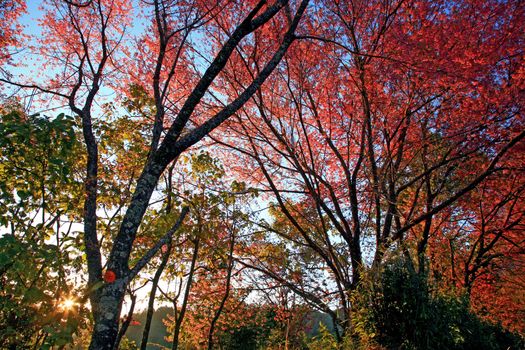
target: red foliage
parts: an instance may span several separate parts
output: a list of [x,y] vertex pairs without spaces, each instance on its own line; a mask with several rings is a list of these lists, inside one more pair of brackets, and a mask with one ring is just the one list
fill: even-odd
[[16,21],[26,10],[26,3],[22,0],[2,0],[0,4],[0,65],[11,58],[10,48],[18,44],[19,44],[20,34],[22,30],[22,26]]
[[[282,230],[286,235],[319,252],[334,278],[349,286],[357,280],[344,280],[347,271],[365,263],[359,242],[375,242],[375,262],[380,265],[385,251],[401,245],[412,248],[415,260],[422,265],[427,261],[443,288],[472,291],[474,304],[478,303],[475,294],[487,289],[477,287],[477,278],[496,273],[500,278],[490,280],[491,286],[501,291],[518,284],[512,266],[523,265],[524,186],[523,165],[524,95],[523,40],[525,7],[521,1],[380,1],[324,2],[320,11],[306,20],[309,35],[291,48],[281,68],[234,120],[230,121],[224,142],[230,145],[235,156],[226,157],[229,166],[247,180],[268,191],[293,230]],[[259,68],[257,63],[266,59],[265,43],[246,42],[243,53],[233,57],[231,69],[221,77],[222,92],[231,99]],[[345,253],[359,262],[351,266],[349,257],[332,258],[333,244],[347,243]],[[522,297],[507,298],[502,295],[502,301],[514,304],[506,310],[520,309]],[[325,231],[338,237],[327,244]],[[300,286],[300,275],[292,274],[290,279]],[[522,321],[510,317],[516,329]],[[314,226],[319,221],[327,221],[325,227]],[[514,138],[519,141],[507,148]],[[451,260],[450,243],[454,251]]]

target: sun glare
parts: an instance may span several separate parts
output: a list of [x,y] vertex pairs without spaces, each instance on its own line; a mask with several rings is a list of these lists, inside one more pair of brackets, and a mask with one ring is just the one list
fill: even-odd
[[72,298],[66,298],[68,299],[64,299],[60,304],[60,307],[64,310],[70,310],[74,308],[77,304],[77,302]]

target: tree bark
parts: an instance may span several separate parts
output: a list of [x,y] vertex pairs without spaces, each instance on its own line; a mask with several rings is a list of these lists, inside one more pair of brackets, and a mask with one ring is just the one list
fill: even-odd
[[118,328],[122,302],[125,294],[125,284],[120,281],[115,283],[107,284],[100,288],[100,292],[98,294],[98,303],[97,308],[99,312],[93,316],[96,316],[95,323],[90,346],[89,347],[90,350],[112,350],[118,335]]

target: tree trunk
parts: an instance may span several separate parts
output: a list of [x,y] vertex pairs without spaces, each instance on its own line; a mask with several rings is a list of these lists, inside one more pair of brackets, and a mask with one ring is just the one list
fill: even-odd
[[90,345],[88,350],[112,350],[118,334],[118,327],[122,303],[125,293],[125,285],[117,280],[116,282],[104,285],[100,290],[97,305],[91,305],[99,311],[95,315],[95,322]]

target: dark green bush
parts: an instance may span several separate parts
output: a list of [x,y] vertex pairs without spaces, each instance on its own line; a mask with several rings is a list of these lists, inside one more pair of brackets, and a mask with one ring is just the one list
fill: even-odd
[[519,335],[504,330],[501,326],[491,324],[482,320],[470,311],[467,299],[433,293],[430,287],[427,276],[418,274],[406,259],[397,259],[385,266],[383,270],[374,277],[368,276],[354,294],[353,332],[363,342],[376,344],[391,349],[416,349],[420,350],[433,349],[471,350],[523,349],[524,343]]

